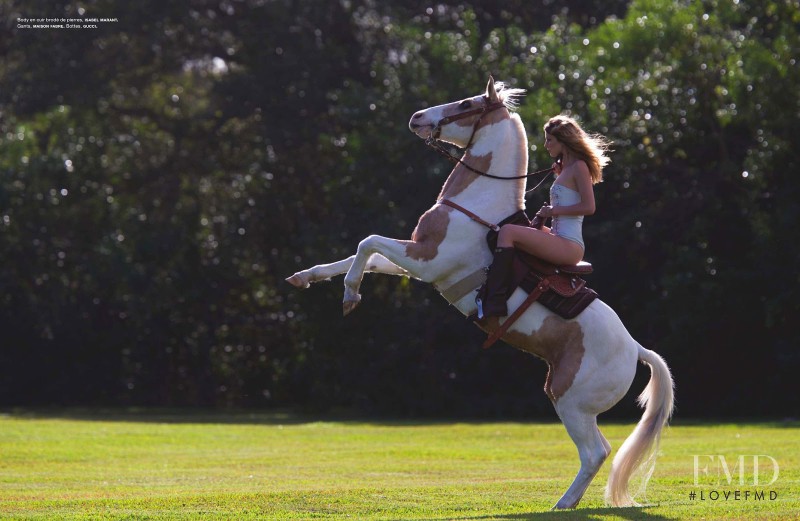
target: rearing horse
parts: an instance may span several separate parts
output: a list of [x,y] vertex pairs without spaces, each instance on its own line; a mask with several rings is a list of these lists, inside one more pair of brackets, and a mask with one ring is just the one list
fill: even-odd
[[[409,276],[432,284],[466,317],[476,313],[475,293],[493,256],[485,244],[486,228],[524,208],[525,173],[528,165],[527,136],[520,117],[512,111],[515,97],[524,93],[518,89],[505,89],[490,77],[485,94],[429,108],[413,115],[408,126],[422,139],[440,139],[467,150],[448,178],[434,206],[421,216],[410,241],[371,235],[360,242],[356,254],[347,259],[298,272],[286,280],[299,289],[346,272],[343,311],[346,316],[360,303],[359,288],[365,271]],[[575,508],[612,448],[597,427],[597,415],[613,407],[627,392],[634,378],[637,359],[650,366],[652,379],[638,398],[645,410],[642,418],[616,454],[606,489],[606,501],[615,506],[635,505],[627,486],[635,470],[642,470],[645,484],[653,471],[661,432],[673,410],[673,380],[667,365],[659,355],[635,342],[611,307],[596,298],[576,319],[564,320],[536,302],[501,337],[512,346],[541,358],[550,366],[544,389],[579,452],[581,466],[576,478],[554,508]],[[515,310],[525,299],[525,292],[518,288],[508,301],[509,310]],[[478,324],[489,332],[496,330],[505,319],[488,319]]]

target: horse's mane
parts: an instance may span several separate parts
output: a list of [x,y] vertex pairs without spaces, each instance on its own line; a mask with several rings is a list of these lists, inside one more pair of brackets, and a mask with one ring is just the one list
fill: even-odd
[[513,88],[508,88],[505,83],[499,81],[495,83],[495,88],[500,99],[509,110],[516,110],[519,105],[520,98],[526,94],[525,89]]

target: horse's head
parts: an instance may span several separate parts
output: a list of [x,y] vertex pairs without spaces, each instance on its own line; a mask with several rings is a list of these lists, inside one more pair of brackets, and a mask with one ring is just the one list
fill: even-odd
[[432,107],[418,112],[413,115],[409,123],[409,129],[423,139],[439,139],[463,147],[469,147],[473,140],[476,132],[480,127],[509,117],[508,109],[514,107],[515,97],[525,92],[521,89],[506,89],[502,83],[496,83],[490,75],[485,93],[466,99]]

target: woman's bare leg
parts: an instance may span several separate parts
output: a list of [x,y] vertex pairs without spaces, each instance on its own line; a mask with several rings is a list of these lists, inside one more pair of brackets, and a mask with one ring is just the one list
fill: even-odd
[[561,237],[529,227],[516,225],[504,225],[499,232],[497,247],[514,247],[556,265],[573,265],[582,260],[584,251],[579,244]]

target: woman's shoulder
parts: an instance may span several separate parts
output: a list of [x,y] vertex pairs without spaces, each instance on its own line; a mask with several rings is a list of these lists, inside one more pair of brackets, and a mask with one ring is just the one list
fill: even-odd
[[573,174],[577,172],[588,174],[590,174],[589,167],[586,161],[582,159],[575,159],[572,163],[565,168],[564,171],[568,171]]
[[581,159],[576,159],[562,170],[560,176],[565,181],[570,181],[577,184],[579,178],[584,177],[591,180],[591,176],[589,168],[586,162]]

